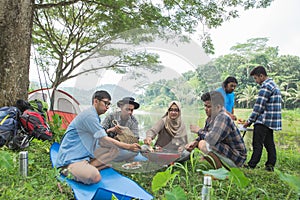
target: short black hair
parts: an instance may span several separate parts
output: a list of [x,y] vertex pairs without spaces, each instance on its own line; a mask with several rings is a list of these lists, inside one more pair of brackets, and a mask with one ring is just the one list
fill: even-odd
[[254,76],[254,75],[258,76],[262,74],[262,75],[267,76],[267,73],[264,67],[262,66],[258,66],[256,67],[250,72],[250,76]]
[[211,100],[210,95],[210,94],[211,93],[207,92],[201,95],[201,99],[203,102],[208,101],[210,101]]
[[204,93],[201,97],[201,99],[203,102],[207,101],[211,101],[212,105],[215,106],[219,105],[224,106],[224,98],[222,94],[220,92],[216,91],[210,91],[212,92],[208,92]]
[[106,98],[110,100],[111,100],[111,96],[110,95],[107,91],[101,90],[97,91],[93,94],[92,100],[92,104],[93,104],[93,100],[96,99],[101,100]]
[[226,87],[229,83],[233,82],[237,84],[238,84],[238,82],[236,78],[231,76],[227,77],[223,83],[224,87]]

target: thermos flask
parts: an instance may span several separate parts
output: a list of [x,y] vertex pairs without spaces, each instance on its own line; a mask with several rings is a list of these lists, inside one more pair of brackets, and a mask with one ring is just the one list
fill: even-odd
[[19,154],[19,170],[21,175],[25,177],[28,175],[28,152],[26,151],[21,151]]
[[211,176],[209,176],[205,175],[204,177],[202,190],[201,193],[202,198],[200,199],[205,200],[210,200],[210,194],[212,186],[212,181]]

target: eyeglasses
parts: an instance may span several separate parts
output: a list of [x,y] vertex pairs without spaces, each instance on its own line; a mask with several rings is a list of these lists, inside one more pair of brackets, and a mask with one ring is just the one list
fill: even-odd
[[111,104],[111,102],[102,100],[99,100],[103,102],[106,107],[109,107]]
[[172,112],[179,112],[179,109],[175,109],[171,108],[167,111]]
[[130,111],[133,112],[134,110],[135,109],[125,108],[126,111]]

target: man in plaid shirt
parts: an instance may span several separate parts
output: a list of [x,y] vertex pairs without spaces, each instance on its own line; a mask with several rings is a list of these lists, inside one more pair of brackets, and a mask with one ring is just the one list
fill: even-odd
[[197,147],[205,154],[204,158],[210,162],[215,168],[226,167],[239,167],[243,165],[246,159],[247,154],[245,145],[239,131],[234,122],[231,118],[226,112],[224,106],[224,99],[221,93],[216,91],[211,91],[213,92],[203,94],[201,98],[204,104],[207,117],[205,128],[198,130],[198,138],[194,141],[186,145],[186,149],[190,151]]
[[252,144],[253,146],[253,152],[250,160],[245,167],[254,169],[259,162],[261,158],[263,146],[265,146],[267,153],[267,161],[265,164],[265,169],[268,171],[274,171],[274,167],[276,162],[276,150],[274,141],[273,130],[281,130],[282,127],[281,122],[281,94],[279,89],[272,79],[268,78],[267,73],[264,67],[258,66],[253,69],[250,74],[254,78],[255,82],[261,85],[253,110],[249,118],[244,125],[244,127],[247,127],[254,123],[253,138]]

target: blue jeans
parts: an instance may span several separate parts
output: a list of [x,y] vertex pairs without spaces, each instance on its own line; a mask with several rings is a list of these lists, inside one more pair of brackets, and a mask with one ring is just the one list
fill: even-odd
[[276,150],[274,141],[273,130],[262,124],[256,124],[254,125],[253,136],[252,144],[253,148],[253,152],[250,160],[248,164],[251,168],[255,168],[257,164],[258,164],[261,158],[263,147],[263,146],[266,148],[267,152],[267,160],[265,164],[265,166],[273,166],[274,168],[276,161]]

